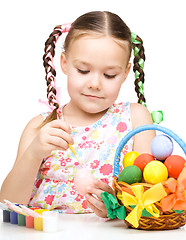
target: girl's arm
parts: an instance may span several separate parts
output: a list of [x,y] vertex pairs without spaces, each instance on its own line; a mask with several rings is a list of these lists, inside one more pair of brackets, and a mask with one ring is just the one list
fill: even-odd
[[17,157],[12,169],[4,181],[0,193],[0,201],[6,199],[10,201],[24,204],[28,203],[30,198],[34,182],[36,177],[43,158],[47,157],[54,150],[64,150],[68,148],[68,143],[73,144],[73,140],[70,134],[71,130],[69,126],[62,120],[55,120],[47,124],[41,128],[37,127],[42,123],[43,119],[41,115],[39,115],[31,120],[25,128],[22,134],[19,145],[18,150]]
[[[153,124],[153,122],[150,114],[147,108],[140,104],[136,103],[131,103],[133,104],[130,104],[131,117],[132,121],[132,128],[134,129],[140,126],[144,125]],[[154,138],[156,134],[155,131],[151,130],[149,131],[144,131],[135,135],[134,137],[134,141],[133,150],[140,153],[151,153],[150,147],[152,139]]]

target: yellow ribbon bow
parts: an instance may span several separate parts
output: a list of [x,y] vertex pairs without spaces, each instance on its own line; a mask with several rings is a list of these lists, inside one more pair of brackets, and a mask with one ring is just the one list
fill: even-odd
[[158,183],[149,189],[145,191],[144,192],[144,187],[141,185],[135,185],[131,186],[131,189],[134,194],[134,196],[124,191],[122,191],[122,195],[118,196],[118,197],[122,202],[124,206],[136,205],[135,207],[125,219],[127,221],[133,225],[136,229],[139,225],[139,220],[142,214],[143,209],[146,209],[149,213],[155,217],[159,217],[159,211],[155,206],[153,203],[159,201],[167,195],[162,184]]

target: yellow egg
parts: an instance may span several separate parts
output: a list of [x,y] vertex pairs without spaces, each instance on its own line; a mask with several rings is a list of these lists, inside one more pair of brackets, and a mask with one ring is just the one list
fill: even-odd
[[168,176],[168,171],[165,165],[161,162],[157,160],[156,160],[148,163],[145,167],[143,173],[144,180],[148,183],[152,184],[156,184],[161,182],[167,180]]
[[123,166],[124,168],[128,166],[133,165],[134,161],[136,158],[136,157],[140,155],[138,152],[132,151],[130,152],[129,152],[124,156],[123,161]]

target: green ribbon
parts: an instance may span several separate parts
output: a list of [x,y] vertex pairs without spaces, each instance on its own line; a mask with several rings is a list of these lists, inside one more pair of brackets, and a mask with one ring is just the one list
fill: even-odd
[[152,113],[151,111],[151,116],[154,123],[160,124],[163,120],[163,112],[161,111],[153,111]]
[[138,47],[135,47],[134,50],[134,56],[137,56],[140,50]]
[[[147,217],[152,217],[152,216],[146,209],[145,207],[142,211],[142,215],[140,216]],[[130,206],[133,210],[136,206],[137,205],[130,205]]]
[[179,214],[183,213],[183,210],[172,210],[175,212]]
[[115,219],[116,217],[121,220],[124,220],[126,217],[126,211],[124,206],[119,206],[119,205],[116,199],[113,195],[106,192],[102,192],[101,195],[101,197],[106,207],[107,211],[107,217],[111,219]]
[[[153,111],[151,114],[152,119],[154,123],[159,124],[163,121],[163,112],[161,111]],[[136,41],[137,35],[135,33],[131,32],[131,40],[133,44],[141,44],[141,42],[137,40]],[[139,90],[139,94],[144,96],[144,87],[142,82],[140,82],[142,81],[138,82]],[[144,59],[140,58],[138,62],[141,69],[143,70],[144,68]],[[134,48],[134,56],[137,56],[140,50],[136,45]],[[138,79],[140,75],[140,73],[137,69],[135,72],[135,79]],[[142,101],[144,100],[140,100],[140,103],[144,105],[146,107],[148,106]]]
[[135,79],[138,79],[140,75],[140,73],[137,69],[135,72]]
[[144,69],[144,61],[141,57],[138,62],[142,70]]
[[137,40],[136,39],[137,35],[132,32],[131,33],[131,39],[132,43],[136,44],[140,44],[141,42]]

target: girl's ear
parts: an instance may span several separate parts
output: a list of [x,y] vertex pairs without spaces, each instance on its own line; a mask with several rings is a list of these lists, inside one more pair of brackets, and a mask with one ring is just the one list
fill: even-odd
[[61,54],[60,63],[61,68],[64,74],[67,74],[67,61],[65,53],[62,52]]
[[125,81],[130,71],[131,67],[131,63],[128,63],[126,69],[125,70],[125,74],[123,82]]

